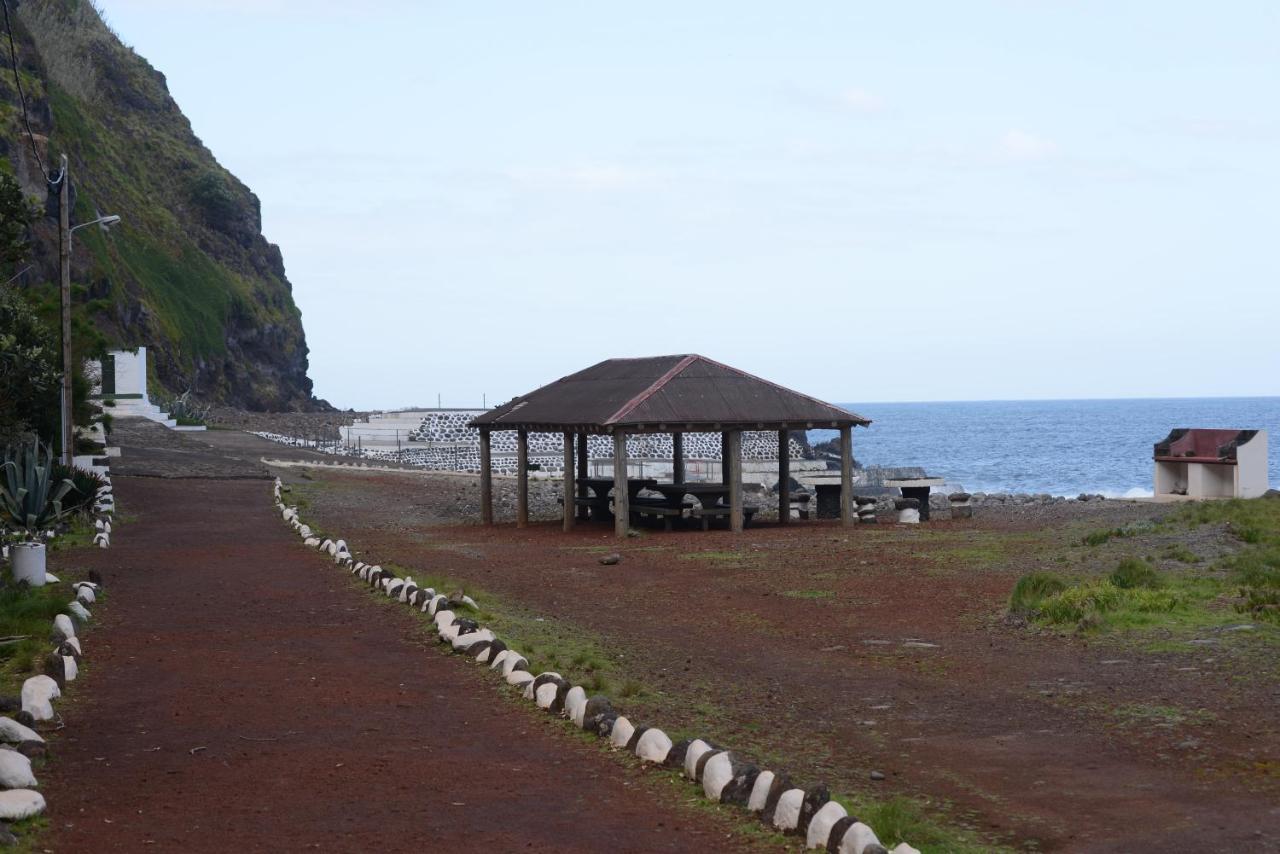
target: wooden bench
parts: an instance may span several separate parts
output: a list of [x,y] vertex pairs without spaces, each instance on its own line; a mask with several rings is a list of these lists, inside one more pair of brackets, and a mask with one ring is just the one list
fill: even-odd
[[669,532],[672,528],[672,518],[683,518],[686,509],[692,508],[693,504],[689,502],[683,502],[676,504],[664,498],[638,497],[631,501],[631,511],[634,516],[642,517],[653,517],[662,519],[664,531]]
[[812,494],[806,492],[793,495],[791,499],[791,508],[797,510],[799,518],[807,521],[809,518],[809,503],[813,497]]
[[[727,519],[730,515],[732,509],[725,505],[719,505],[712,507],[702,507],[701,512],[701,524],[704,531],[709,530],[709,522],[712,517],[718,518],[723,517]],[[743,523],[744,529],[749,526],[759,508],[754,506],[743,506]]]

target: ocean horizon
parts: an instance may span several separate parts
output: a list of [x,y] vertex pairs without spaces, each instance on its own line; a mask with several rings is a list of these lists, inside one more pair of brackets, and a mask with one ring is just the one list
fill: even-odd
[[[1114,497],[1138,497],[1152,495],[1153,446],[1176,427],[1263,429],[1268,432],[1268,480],[1273,488],[1280,482],[1280,396],[1205,398],[1138,398],[840,403],[872,421],[872,426],[854,430],[854,456],[861,465],[916,466],[974,492],[1021,492],[1071,496],[1086,492]],[[831,438],[837,431],[810,430],[813,440]]]

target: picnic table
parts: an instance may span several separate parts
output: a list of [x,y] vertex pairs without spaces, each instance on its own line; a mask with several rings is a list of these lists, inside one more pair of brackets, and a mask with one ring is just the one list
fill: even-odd
[[[577,484],[587,487],[592,495],[585,498],[573,498],[575,505],[588,508],[590,514],[593,519],[607,519],[612,518],[610,494],[616,483],[613,478],[578,478]],[[658,481],[648,478],[628,478],[628,492],[629,498],[633,503],[642,489],[653,487]]]
[[[666,507],[679,512],[682,508],[685,495],[690,495],[697,499],[701,505],[700,516],[703,530],[708,530],[711,517],[728,516],[730,509],[727,505],[730,494],[730,486],[720,483],[698,482],[696,483],[659,483],[648,488],[661,493],[664,497]],[[758,508],[744,507],[744,517],[747,524]]]

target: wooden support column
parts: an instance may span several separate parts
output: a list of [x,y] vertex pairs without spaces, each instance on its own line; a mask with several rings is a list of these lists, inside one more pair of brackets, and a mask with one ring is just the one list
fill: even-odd
[[840,509],[840,517],[843,525],[852,525],[856,519],[853,512],[852,477],[852,427],[847,425],[840,428],[841,478]]
[[492,488],[491,449],[491,438],[489,429],[483,429],[480,433],[480,479],[482,524],[493,525]]
[[626,433],[621,430],[615,430],[613,435],[614,443],[614,500],[615,532],[618,537],[625,537],[629,528],[629,500],[627,466]]
[[575,485],[574,470],[575,466],[574,445],[574,434],[566,431],[563,436],[564,442],[563,491],[564,504],[563,509],[563,528],[565,532],[569,532],[573,529],[575,521]]
[[677,432],[672,434],[673,452],[673,483],[685,483],[685,465],[683,447],[683,433]]
[[726,432],[728,454],[725,462],[728,468],[727,484],[729,491],[730,517],[730,530],[735,533],[741,533],[744,528],[743,498],[742,493],[741,431],[735,430]]
[[528,522],[528,435],[526,430],[520,428],[518,432],[517,455],[517,527],[522,528],[527,526]]
[[[581,432],[578,436],[577,459],[577,476],[580,481],[590,476],[588,469],[589,464],[588,453],[588,434]],[[588,486],[584,483],[579,483],[577,489],[578,498],[588,498],[590,493]],[[589,507],[583,506],[578,508],[578,518],[584,520],[589,519]]]
[[778,494],[779,524],[786,525],[790,522],[791,502],[790,473],[790,439],[788,430],[782,428],[779,432],[778,450],[779,490]]
[[722,474],[721,483],[727,485],[729,482],[729,443],[728,432],[722,432]]

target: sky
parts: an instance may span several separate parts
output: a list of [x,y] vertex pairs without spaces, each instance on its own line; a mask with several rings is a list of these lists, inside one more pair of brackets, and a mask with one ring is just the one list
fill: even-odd
[[726,2],[618,4],[271,0],[100,0],[110,24],[161,72],[198,135],[261,199],[266,238],[280,245],[306,330],[316,394],[343,408],[493,405],[608,357],[698,352],[816,396],[842,402],[1280,394],[1280,258],[1275,251],[1280,220],[1280,5],[1270,1],[1217,3],[978,0],[962,3]]

